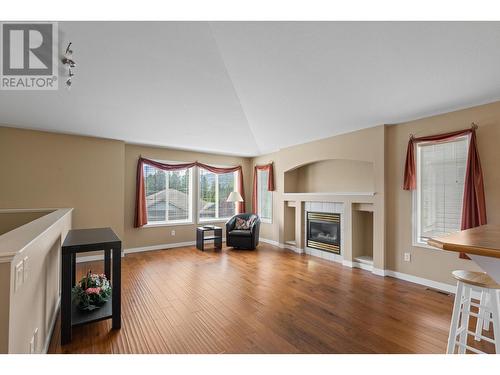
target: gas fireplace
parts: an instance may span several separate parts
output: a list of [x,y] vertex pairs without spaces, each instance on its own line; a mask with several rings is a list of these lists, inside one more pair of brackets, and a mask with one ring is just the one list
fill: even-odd
[[307,212],[307,236],[306,245],[311,248],[314,248],[335,253],[336,254],[340,254],[340,214],[312,212]]

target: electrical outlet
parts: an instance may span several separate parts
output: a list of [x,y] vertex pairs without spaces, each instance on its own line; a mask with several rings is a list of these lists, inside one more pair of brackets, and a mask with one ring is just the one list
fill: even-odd
[[404,261],[406,262],[410,262],[411,260],[411,254],[407,252],[408,253],[404,253]]
[[171,230],[171,236],[175,236],[176,235],[176,231],[175,230]]
[[23,283],[27,281],[29,277],[29,258],[26,256],[23,260]]
[[21,286],[23,282],[23,261],[20,261],[15,267],[15,291],[17,291]]

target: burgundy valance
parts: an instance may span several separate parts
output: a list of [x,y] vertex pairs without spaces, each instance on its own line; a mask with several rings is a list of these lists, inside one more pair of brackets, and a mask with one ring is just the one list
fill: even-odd
[[268,170],[268,179],[267,183],[268,191],[275,191],[274,180],[274,171],[273,162],[265,165],[256,165],[254,168],[253,181],[252,208],[254,213],[257,214],[258,210],[258,170]]
[[[185,163],[179,164],[168,164],[140,157],[137,166],[136,191],[136,209],[134,225],[137,228],[144,226],[147,222],[146,200],[146,196],[144,180],[144,165],[148,165],[164,171],[173,171],[187,169],[196,166],[217,174],[221,174],[233,172],[238,172],[237,189],[244,201],[245,200],[242,167],[240,166],[224,168],[212,166],[198,162]],[[245,201],[237,203],[237,211],[240,213],[245,211]]]
[[415,158],[414,154],[415,144],[422,142],[439,141],[446,141],[454,139],[463,136],[468,135],[474,132],[475,133],[474,129],[467,129],[458,131],[435,135],[415,138],[416,137],[411,136],[408,143],[407,150],[405,167],[404,178],[404,183],[403,190],[412,190],[416,189],[416,175]]
[[[443,134],[421,137],[416,138],[412,136],[408,143],[406,158],[404,177],[404,184],[403,188],[406,190],[412,190],[416,189],[416,172],[414,151],[416,143],[434,141],[447,141],[455,139],[462,136],[470,136],[465,178],[461,224],[461,229],[463,230],[483,225],[487,223],[483,177],[479,155],[477,148],[476,133],[477,126],[473,124],[472,128]],[[461,254],[461,258],[467,258],[466,256]]]

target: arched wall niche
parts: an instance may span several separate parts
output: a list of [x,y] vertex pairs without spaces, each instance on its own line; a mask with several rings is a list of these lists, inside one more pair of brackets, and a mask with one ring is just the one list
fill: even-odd
[[375,186],[374,166],[372,162],[344,159],[328,159],[308,163],[295,167],[284,172],[284,193],[323,193],[350,192],[354,193],[361,192],[374,192]]

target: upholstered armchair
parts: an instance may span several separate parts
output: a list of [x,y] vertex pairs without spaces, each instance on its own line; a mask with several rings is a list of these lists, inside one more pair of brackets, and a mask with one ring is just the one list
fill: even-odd
[[[226,246],[242,249],[255,249],[259,242],[260,219],[257,215],[250,213],[244,213],[242,214],[238,214],[234,216],[226,222]],[[253,217],[255,218],[251,226],[248,230],[241,230],[235,229],[236,219],[239,218],[247,221]]]

